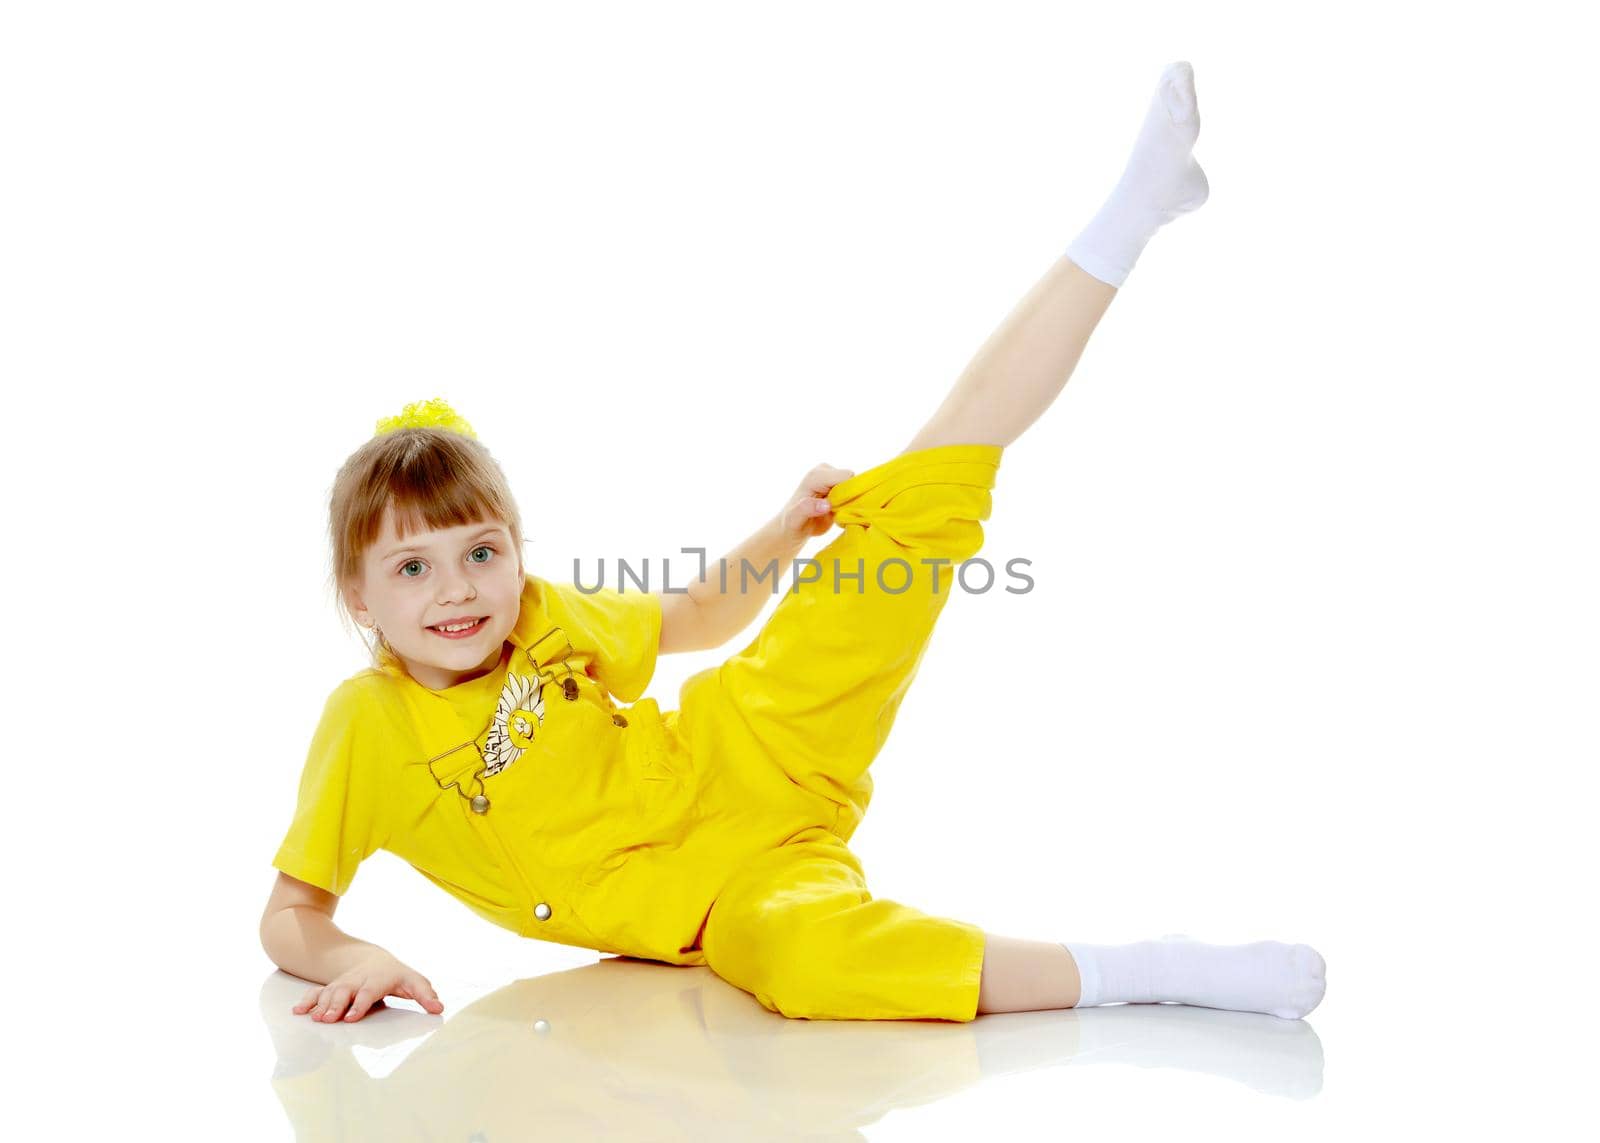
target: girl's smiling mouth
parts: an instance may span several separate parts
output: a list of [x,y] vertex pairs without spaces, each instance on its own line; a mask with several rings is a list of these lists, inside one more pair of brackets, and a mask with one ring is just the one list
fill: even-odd
[[479,617],[468,626],[453,630],[445,628],[457,628],[463,621],[459,620],[440,626],[429,626],[428,630],[445,638],[452,639],[470,638],[480,632],[486,624],[488,617]]

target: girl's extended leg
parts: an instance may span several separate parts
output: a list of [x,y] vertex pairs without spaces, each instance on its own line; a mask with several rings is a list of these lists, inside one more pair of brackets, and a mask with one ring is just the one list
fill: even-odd
[[1173,1002],[1220,1009],[1258,1012],[1288,1019],[1301,1018],[1317,1006],[1325,994],[1325,962],[1312,946],[1267,940],[1238,945],[1214,945],[1178,935],[1124,945],[1024,941],[985,934],[985,955],[976,1014],[1094,1006],[1102,1004]]
[[977,1014],[1073,1008],[1078,1005],[1080,997],[1080,978],[1075,960],[1063,944],[1056,942],[1022,940],[985,933],[985,955],[980,987]]
[[722,888],[705,921],[702,944],[708,966],[722,978],[754,995],[766,1008],[790,1017],[838,1019],[940,1019],[966,1021],[987,1013],[1164,1001],[1296,1018],[1309,1012],[1324,996],[1323,959],[1309,946],[1266,941],[1234,946],[1212,945],[1182,937],[1111,946],[1023,941],[990,935],[971,922],[930,913],[869,892],[860,858],[826,828],[808,828],[780,846],[747,857]]
[[1053,402],[1070,377],[1089,338],[1150,237],[1165,223],[1203,204],[1210,188],[1192,152],[1200,124],[1191,67],[1177,62],[1164,69],[1124,173],[1104,205],[1056,263],[1027,294],[980,349],[937,410],[904,451],[946,444],[977,443],[1009,446]]

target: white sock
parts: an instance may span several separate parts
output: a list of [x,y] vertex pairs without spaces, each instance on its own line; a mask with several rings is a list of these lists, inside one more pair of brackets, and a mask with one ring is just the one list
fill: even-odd
[[1209,195],[1208,180],[1191,152],[1201,127],[1191,65],[1185,61],[1168,65],[1163,71],[1124,172],[1104,205],[1067,249],[1067,257],[1093,277],[1120,288],[1150,238],[1161,225],[1203,204]]
[[1293,1020],[1304,1016],[1317,1006],[1326,991],[1324,958],[1308,945],[1265,941],[1229,946],[1207,944],[1179,934],[1157,940],[1117,946],[1063,943],[1077,964],[1081,982],[1080,1008],[1103,1004],[1172,1002],[1225,1010],[1261,1012]]

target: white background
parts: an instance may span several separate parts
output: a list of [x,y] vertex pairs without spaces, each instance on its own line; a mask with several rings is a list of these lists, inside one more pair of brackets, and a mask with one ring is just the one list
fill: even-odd
[[[1035,591],[955,597],[875,769],[878,794],[855,840],[875,893],[1023,938],[1116,942],[1182,931],[1210,941],[1305,940],[1327,957],[1329,993],[1310,1019],[1326,1057],[1316,1098],[1286,1102],[1193,1070],[1045,1066],[862,1115],[851,1138],[1196,1134],[1333,1139],[1384,1121],[1411,1131],[1578,1133],[1593,1060],[1591,768],[1598,758],[1593,59],[1560,5],[807,4],[56,4],[12,7],[0,29],[3,219],[7,647],[11,1025],[37,1070],[12,1117],[79,1137],[115,1131],[133,1113],[182,1137],[291,1138],[259,995],[274,970],[255,938],[306,745],[327,691],[365,664],[326,590],[326,493],[341,460],[407,400],[444,395],[472,422],[508,472],[528,526],[530,570],[567,575],[574,555],[662,559],[689,545],[724,553],[771,515],[814,463],[864,470],[901,450],[990,332],[1061,253],[1115,181],[1164,63],[1194,63],[1211,202],[1155,236],[1060,398],[1003,458],[984,555],[1031,560]],[[338,922],[430,975],[452,1016],[486,991],[598,958],[493,929],[383,852],[363,867]],[[683,678],[743,645],[755,628],[718,652],[663,658],[649,693],[670,709]]]

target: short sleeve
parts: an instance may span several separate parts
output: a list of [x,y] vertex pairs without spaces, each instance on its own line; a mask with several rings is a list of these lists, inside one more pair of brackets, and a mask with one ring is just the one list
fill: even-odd
[[293,819],[271,864],[284,873],[343,897],[359,865],[387,840],[382,823],[383,785],[377,774],[377,758],[371,748],[373,712],[358,686],[347,680],[329,696],[313,735],[301,775]]
[[552,621],[565,627],[575,649],[593,654],[598,679],[612,695],[629,704],[641,698],[653,676],[659,652],[662,620],[662,600],[658,594],[640,589],[620,590],[602,586],[594,591],[580,590],[576,585],[547,583],[547,613]]

